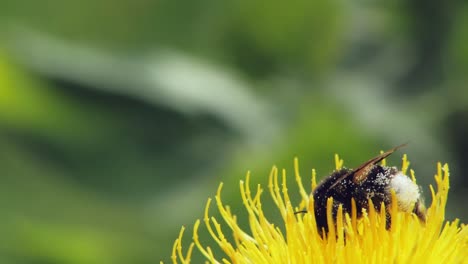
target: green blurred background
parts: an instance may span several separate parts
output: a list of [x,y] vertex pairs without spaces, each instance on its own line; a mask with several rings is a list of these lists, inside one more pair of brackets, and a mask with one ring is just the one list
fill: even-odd
[[[467,223],[468,172],[468,2],[459,0],[323,1],[200,0],[196,1],[165,0],[1,1],[0,5],[0,263],[70,264],[149,263],[169,262],[172,245],[182,225],[189,227],[202,215],[207,197],[213,196],[220,181],[225,182],[223,198],[237,214],[243,215],[238,183],[248,169],[252,171],[253,181],[265,184],[273,163],[293,174],[293,157],[299,156],[303,179],[308,183],[311,169],[316,167],[319,177],[328,174],[334,168],[333,153],[340,153],[350,168],[383,150],[408,141],[410,145],[389,159],[391,164],[400,165],[401,153],[407,153],[430,204],[428,184],[432,183],[437,161],[450,162],[452,179],[447,219],[460,218]],[[189,245],[190,227],[183,245]],[[272,219],[278,216],[271,208]]]

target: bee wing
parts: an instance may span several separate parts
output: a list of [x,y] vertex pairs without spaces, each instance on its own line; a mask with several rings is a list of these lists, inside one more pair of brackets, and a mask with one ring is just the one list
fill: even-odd
[[381,161],[390,155],[397,150],[407,145],[407,143],[400,145],[393,148],[367,161],[362,164],[355,169],[344,175],[337,180],[330,188],[334,187],[338,184],[344,179],[351,176],[353,177],[353,182],[357,184],[358,184],[364,181],[367,177],[369,173],[369,172],[375,164]]
[[356,183],[360,183],[366,179],[369,172],[375,164],[381,161],[390,155],[397,150],[407,145],[407,143],[400,145],[393,148],[371,159],[367,161],[351,172],[352,173],[354,173],[353,177],[353,181]]

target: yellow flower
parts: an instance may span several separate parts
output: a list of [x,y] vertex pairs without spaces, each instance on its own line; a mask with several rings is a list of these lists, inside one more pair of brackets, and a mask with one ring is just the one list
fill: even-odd
[[[332,199],[328,199],[327,210],[328,226],[335,226],[324,236],[318,231],[314,213],[295,214],[298,210],[305,209],[309,212],[314,212],[313,196],[305,191],[298,170],[298,163],[296,158],[295,163],[295,176],[302,200],[299,206],[294,209],[289,198],[285,170],[281,174],[281,185],[279,182],[278,169],[273,167],[269,179],[269,191],[274,202],[278,208],[283,220],[281,228],[268,221],[262,211],[261,196],[263,189],[258,184],[256,194],[252,196],[249,184],[249,173],[240,184],[241,196],[249,217],[250,232],[242,230],[229,208],[222,203],[221,192],[223,184],[221,183],[215,198],[218,209],[225,223],[224,227],[215,218],[208,215],[211,199],[207,202],[204,220],[205,226],[215,242],[225,254],[225,258],[216,257],[211,248],[202,245],[198,236],[200,220],[195,221],[193,240],[185,254],[182,248],[183,227],[173,246],[172,259],[173,263],[190,263],[192,253],[195,247],[203,254],[209,263],[383,263],[468,263],[468,228],[457,220],[445,222],[445,209],[449,186],[449,166],[438,164],[435,179],[437,186],[437,191],[431,186],[432,203],[427,212],[427,220],[424,224],[414,214],[400,211],[396,202],[392,202],[389,209],[392,221],[390,230],[385,225],[386,211],[383,205],[379,212],[370,204],[368,211],[363,211],[363,217],[358,218],[354,206],[351,215],[344,214],[340,206],[336,218],[332,216]],[[232,230],[233,241],[228,240],[223,232],[227,227]],[[409,164],[404,154],[402,170],[405,175]],[[343,161],[336,156],[336,169],[341,168]],[[312,178],[312,190],[316,187],[315,174],[313,169]],[[391,201],[397,201],[393,192]],[[414,172],[410,171],[414,182]]]

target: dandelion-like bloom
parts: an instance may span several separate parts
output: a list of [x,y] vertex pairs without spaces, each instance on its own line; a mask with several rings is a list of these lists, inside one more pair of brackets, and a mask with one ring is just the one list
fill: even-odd
[[[262,189],[259,184],[255,195],[251,194],[248,173],[245,181],[240,182],[241,196],[249,217],[250,232],[242,230],[229,208],[222,203],[221,192],[223,184],[221,183],[215,198],[218,209],[227,227],[232,230],[233,241],[229,241],[223,232],[223,228],[220,222],[207,214],[212,200],[208,200],[205,211],[204,223],[212,238],[225,254],[224,258],[220,259],[215,256],[211,248],[202,245],[198,235],[200,220],[196,221],[193,233],[193,240],[185,254],[182,248],[183,227],[173,246],[172,259],[173,263],[190,263],[192,253],[195,247],[204,255],[209,263],[388,263],[468,263],[468,228],[457,220],[445,222],[445,210],[449,186],[449,166],[438,164],[435,178],[437,190],[430,186],[432,202],[427,211],[426,223],[421,222],[412,212],[400,212],[393,192],[392,202],[386,210],[383,204],[378,211],[371,203],[368,209],[363,211],[362,217],[358,218],[355,205],[350,215],[345,213],[340,205],[335,218],[332,212],[333,199],[327,200],[327,219],[329,230],[325,235],[318,230],[314,213],[314,197],[305,191],[298,169],[298,163],[296,158],[295,163],[295,176],[302,200],[298,207],[293,207],[288,192],[286,181],[286,174],[283,169],[280,179],[277,167],[272,169],[269,179],[269,192],[283,219],[282,227],[276,226],[266,218],[262,209],[261,198]],[[409,164],[404,154],[401,171],[406,174]],[[389,211],[391,218],[391,228],[386,227],[386,215]],[[336,168],[341,169],[343,162],[336,155]],[[316,188],[315,173],[313,169],[312,174],[312,190]],[[310,213],[298,214],[294,213],[305,208]],[[410,171],[414,182],[414,172]]]

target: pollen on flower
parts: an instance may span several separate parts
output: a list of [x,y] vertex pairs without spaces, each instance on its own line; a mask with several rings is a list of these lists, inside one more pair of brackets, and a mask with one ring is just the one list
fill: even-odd
[[[211,247],[202,244],[199,238],[201,221],[197,220],[194,225],[193,240],[185,252],[181,244],[185,229],[181,229],[180,233],[174,244],[171,258],[173,263],[190,263],[195,246],[209,263],[369,263],[467,263],[468,255],[468,228],[457,220],[445,222],[445,209],[449,186],[449,170],[448,165],[437,164],[437,172],[435,176],[436,188],[429,186],[433,201],[427,211],[427,223],[422,223],[414,213],[400,211],[397,202],[392,202],[387,209],[383,203],[380,207],[374,205],[369,198],[369,208],[358,213],[356,203],[353,199],[351,213],[345,213],[341,205],[336,205],[330,197],[326,205],[327,223],[330,228],[327,234],[318,229],[314,213],[296,214],[300,210],[314,212],[314,199],[310,191],[305,190],[299,171],[298,159],[294,159],[295,177],[301,199],[298,205],[294,206],[289,196],[285,170],[279,170],[274,166],[269,177],[268,191],[282,218],[281,223],[271,223],[264,214],[261,201],[264,190],[260,185],[256,186],[255,191],[251,190],[249,172],[244,181],[240,181],[240,190],[241,198],[248,216],[250,230],[246,231],[238,225],[236,216],[232,214],[229,207],[223,204],[221,196],[223,184],[220,184],[214,200],[224,222],[219,221],[208,213],[213,200],[208,199],[205,210],[203,222],[207,233],[212,237],[213,245],[220,248],[224,253],[223,257],[215,256]],[[343,161],[335,154],[335,166],[337,170],[343,168]],[[409,162],[404,154],[402,168],[403,174],[408,170]],[[311,190],[316,188],[316,171],[312,170]],[[387,227],[387,213],[391,214],[391,229]],[[397,201],[396,194],[392,189],[392,201]],[[230,240],[224,233],[229,229],[229,234]],[[415,183],[414,172],[410,172]],[[336,217],[332,214],[336,210]]]

